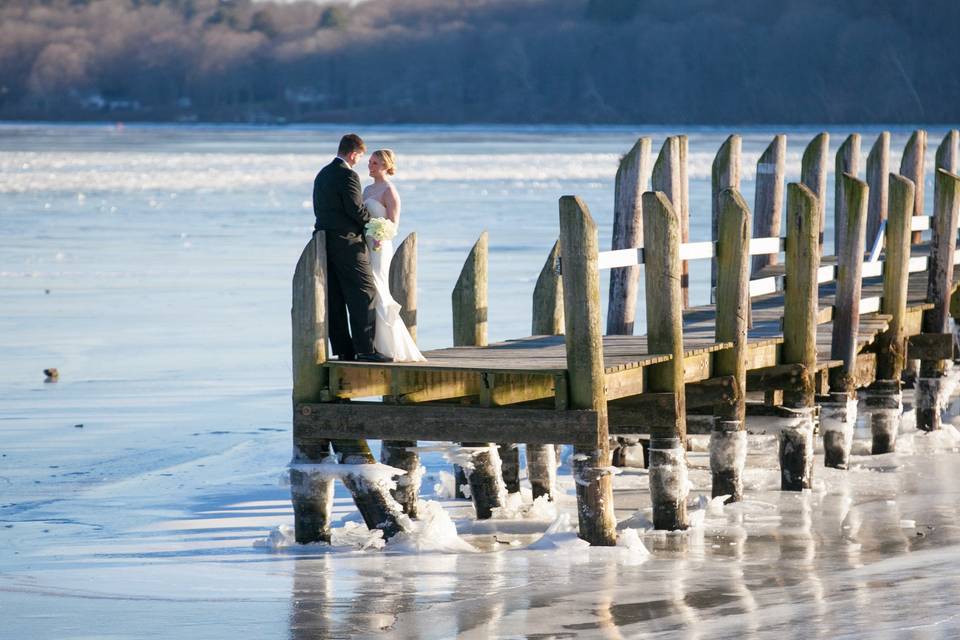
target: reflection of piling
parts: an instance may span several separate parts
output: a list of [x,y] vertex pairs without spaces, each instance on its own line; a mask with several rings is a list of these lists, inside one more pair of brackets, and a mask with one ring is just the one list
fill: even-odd
[[867,398],[867,406],[871,411],[872,450],[874,454],[886,453],[894,450],[901,407],[900,379],[905,365],[906,355],[905,324],[910,246],[911,219],[914,203],[914,185],[909,179],[892,173],[889,178],[889,205],[886,232],[886,252],[883,275],[883,292],[881,312],[890,316],[887,330],[877,338],[877,354],[876,381],[871,385]]
[[784,307],[790,311],[784,314],[782,355],[783,363],[800,365],[800,383],[784,390],[783,425],[780,433],[779,450],[782,489],[797,491],[812,487],[814,386],[814,373],[816,365],[816,333],[818,306],[817,276],[819,264],[819,238],[821,206],[813,192],[804,185],[793,183],[788,185],[787,212],[786,270],[789,275],[786,281]]
[[671,410],[657,416],[650,426],[649,473],[654,526],[658,529],[674,530],[687,528],[688,522],[686,509],[687,477],[685,454],[686,426],[684,384],[684,356],[682,330],[682,301],[679,277],[681,233],[679,216],[663,192],[648,192],[643,195],[643,218],[646,241],[645,254],[645,283],[647,322],[647,341],[650,352],[671,354],[671,360],[652,366],[649,371],[648,384],[651,391],[672,393],[673,399]]
[[837,175],[838,187],[835,194],[843,200],[843,214],[837,221],[844,231],[837,230],[838,237],[842,237],[842,242],[838,247],[838,270],[831,345],[831,358],[842,361],[843,365],[830,371],[831,402],[822,404],[821,417],[826,467],[847,469],[856,419],[856,403],[857,399],[855,371],[859,349],[860,307],[862,284],[862,272],[869,191],[868,185],[849,174]]
[[710,457],[713,496],[729,495],[728,503],[742,500],[743,488],[742,473],[746,455],[745,407],[749,286],[749,243],[751,235],[750,210],[737,190],[726,189],[720,193],[717,254],[717,293],[715,338],[717,342],[732,342],[734,347],[716,353],[714,364],[714,374],[731,376],[733,382],[729,400],[717,404],[714,409],[714,426],[711,434]]

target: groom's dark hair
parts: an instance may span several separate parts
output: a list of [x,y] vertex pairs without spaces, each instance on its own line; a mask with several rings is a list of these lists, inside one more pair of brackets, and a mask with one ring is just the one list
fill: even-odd
[[343,136],[339,144],[338,151],[338,156],[344,156],[356,151],[365,152],[366,150],[365,144],[361,138],[355,134],[351,133]]

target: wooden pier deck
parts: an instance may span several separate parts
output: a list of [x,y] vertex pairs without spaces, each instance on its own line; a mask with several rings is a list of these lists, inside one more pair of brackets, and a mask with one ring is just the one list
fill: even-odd
[[[605,546],[616,542],[610,469],[615,438],[650,434],[648,465],[654,527],[669,530],[686,528],[685,447],[688,414],[709,418],[713,494],[742,500],[747,413],[760,410],[773,418],[780,442],[781,486],[786,491],[811,487],[815,432],[823,438],[826,466],[847,468],[859,390],[864,390],[876,454],[894,450],[900,414],[902,379],[915,384],[918,428],[940,428],[941,378],[955,351],[949,313],[960,314],[957,290],[960,132],[951,131],[938,149],[933,214],[924,215],[922,197],[924,132],[916,132],[906,147],[900,175],[877,170],[883,135],[870,155],[866,183],[856,178],[860,139],[853,133],[837,151],[835,179],[835,256],[823,255],[828,135],[818,134],[803,152],[802,183],[784,184],[785,137],[778,135],[758,161],[755,211],[739,195],[740,138],[731,135],[720,148],[713,166],[711,242],[688,242],[690,213],[685,170],[685,136],[668,137],[651,169],[649,139],[641,139],[623,159],[617,177],[613,251],[599,252],[597,228],[584,203],[571,195],[560,199],[560,239],[547,258],[533,295],[533,335],[487,345],[487,241],[484,233],[468,255],[453,294],[454,347],[425,352],[426,362],[366,363],[327,359],[326,298],[327,261],[323,233],[316,234],[301,254],[293,281],[294,456],[291,477],[297,540],[328,540],[333,477],[311,472],[333,451],[347,465],[341,474],[369,527],[380,527],[388,537],[400,530],[399,509],[415,518],[418,486],[402,479],[393,490],[357,471],[374,462],[365,439],[383,439],[383,461],[417,478],[417,440],[462,442],[472,459],[468,480],[478,517],[488,517],[507,489],[519,487],[517,443],[525,443],[533,494],[554,497],[554,444],[571,444],[581,538]],[[399,247],[390,270],[391,293],[405,308],[403,320],[416,336],[416,240],[412,235]],[[711,260],[711,304],[689,308],[686,275],[689,260]],[[606,336],[600,327],[599,271],[612,268]],[[647,335],[633,335],[636,309],[646,312]],[[763,404],[747,404],[749,392],[764,392]],[[646,304],[637,301],[641,272],[645,280]],[[498,449],[511,459],[495,464]]]

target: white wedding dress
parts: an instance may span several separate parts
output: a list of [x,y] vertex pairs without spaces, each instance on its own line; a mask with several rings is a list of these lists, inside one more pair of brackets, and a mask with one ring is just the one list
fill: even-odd
[[[379,250],[373,250],[373,240],[368,238],[370,260],[376,291],[376,321],[374,345],[378,352],[398,362],[426,361],[414,342],[400,315],[401,305],[392,298],[389,287],[389,274],[391,261],[394,253],[392,240],[382,241]],[[372,218],[385,218],[387,213],[385,206],[373,198],[369,198],[364,203]]]

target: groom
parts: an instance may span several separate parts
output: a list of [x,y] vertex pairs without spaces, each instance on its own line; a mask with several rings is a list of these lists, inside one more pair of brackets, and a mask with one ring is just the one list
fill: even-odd
[[[352,169],[366,151],[364,141],[355,134],[346,134],[340,141],[337,157],[319,172],[314,181],[313,203],[316,220],[315,231],[326,231],[327,281],[329,332],[333,353],[341,360],[356,360],[368,362],[390,362],[389,358],[375,351],[374,342],[376,316],[375,305],[375,285],[370,265],[368,249],[364,236],[364,226],[371,218],[362,201],[359,177]],[[347,314],[348,309],[350,322],[348,329]]]

